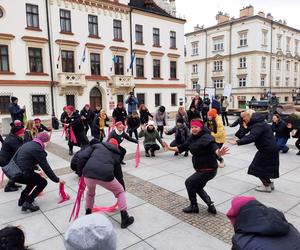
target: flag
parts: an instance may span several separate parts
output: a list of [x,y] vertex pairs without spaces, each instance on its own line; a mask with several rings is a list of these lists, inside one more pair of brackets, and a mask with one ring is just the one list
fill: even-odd
[[112,59],[114,63],[117,63],[117,56],[115,54]]
[[133,67],[133,65],[135,58],[135,52],[133,52],[133,54],[131,56],[131,62],[129,68],[130,69],[134,68]]
[[84,63],[86,58],[86,48],[85,46],[83,53],[81,61],[79,67],[80,70],[81,68],[82,63]]
[[59,54],[57,60],[57,66],[56,64],[58,70],[59,67],[59,63],[61,58],[61,49],[59,49]]

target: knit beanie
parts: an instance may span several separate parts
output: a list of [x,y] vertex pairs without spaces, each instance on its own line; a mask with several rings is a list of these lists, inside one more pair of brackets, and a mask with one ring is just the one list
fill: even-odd
[[232,225],[234,225],[237,217],[241,208],[243,207],[249,202],[253,200],[256,200],[256,198],[252,196],[236,196],[238,197],[233,198],[231,202],[231,207],[227,213],[226,215],[229,219]]
[[184,124],[184,122],[183,118],[178,118],[176,121],[176,123]]
[[19,98],[12,96],[11,97],[11,102],[13,102]]
[[35,118],[34,121],[36,123],[41,123],[41,119],[39,118]]
[[48,133],[44,132],[42,132],[38,134],[36,138],[43,142],[44,143],[49,142],[50,141],[50,137]]
[[115,127],[124,126],[124,124],[120,121],[116,123],[115,126]]
[[203,121],[199,120],[192,120],[190,124],[190,127],[196,127],[203,128],[204,124],[203,126]]
[[16,126],[12,127],[10,132],[13,134],[18,136],[25,133],[25,128],[22,126]]
[[207,112],[207,116],[212,116],[210,117],[216,118],[217,114],[217,110],[215,109],[211,109]]
[[84,216],[76,220],[70,227],[67,231],[65,235],[65,239],[64,244],[66,249],[69,250],[116,250],[116,240],[117,238],[116,233],[110,221],[107,217],[102,214],[95,213],[90,215]]
[[19,127],[23,126],[23,123],[19,120],[15,120],[12,125],[13,126],[21,126]]
[[114,145],[118,148],[119,147],[119,143],[118,142],[115,138],[111,138],[109,141],[110,144],[113,145]]
[[66,111],[73,112],[75,111],[75,108],[73,106],[69,105],[70,106],[66,106]]

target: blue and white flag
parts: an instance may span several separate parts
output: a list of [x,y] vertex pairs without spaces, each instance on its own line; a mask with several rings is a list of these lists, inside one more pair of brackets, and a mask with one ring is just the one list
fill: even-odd
[[135,54],[133,51],[133,54],[131,56],[131,62],[129,68],[130,69],[134,68],[133,67],[133,65],[135,58]]
[[80,70],[81,68],[82,63],[84,63],[86,58],[86,48],[85,46],[83,53],[81,61],[79,67]]

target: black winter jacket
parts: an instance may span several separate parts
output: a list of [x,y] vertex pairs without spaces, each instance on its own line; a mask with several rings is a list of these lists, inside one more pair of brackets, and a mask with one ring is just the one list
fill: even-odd
[[88,124],[92,123],[92,122],[94,118],[94,113],[90,108],[88,111],[84,108],[83,108],[80,113],[80,116],[82,116],[87,119],[82,119],[83,123]]
[[66,123],[67,118],[68,116],[66,112],[64,111],[61,115],[60,120],[62,124]]
[[[85,145],[89,143],[88,139],[85,134],[84,132],[84,128],[83,123],[79,114],[77,113],[79,112],[74,112],[71,117],[67,117],[67,119],[66,123],[68,123],[70,129],[72,126],[72,129],[74,133],[76,138],[77,144],[79,146]],[[69,144],[73,144],[74,143],[70,141],[71,139],[70,135],[69,138]]]
[[275,134],[275,137],[278,138],[282,138],[289,139],[290,137],[290,131],[291,131],[287,126],[287,124],[283,121],[279,121],[279,123],[278,124],[274,123],[272,125],[272,129]]
[[41,123],[39,127],[37,127],[38,133],[44,132],[45,131],[50,132],[51,130],[46,127],[46,126],[42,124]]
[[170,130],[166,132],[167,135],[171,135],[175,133],[175,140],[177,144],[178,145],[183,144],[189,137],[189,130],[187,126],[185,125],[181,126],[183,127],[178,127],[176,126]]
[[148,110],[148,109],[146,110],[140,110],[140,118],[141,124],[147,124],[149,120],[149,117],[153,118],[153,116]]
[[3,143],[2,142],[2,147],[0,153],[0,166],[2,167],[8,164],[11,159],[14,155],[20,146],[21,147],[23,144],[23,139],[11,133],[5,138],[5,139]]
[[25,110],[20,108],[17,104],[13,103],[10,103],[9,106],[9,110],[12,120],[13,123],[15,120],[19,120],[23,122],[23,119]]
[[130,129],[132,131],[139,128],[140,124],[140,119],[139,117],[135,118],[134,118],[131,116],[130,116],[127,121],[128,131],[129,133]]
[[125,126],[125,121],[127,117],[127,113],[125,109],[123,108],[121,108],[121,109],[117,107],[118,108],[115,108],[112,114],[112,116],[115,120],[115,122],[121,121]]
[[80,152],[78,156],[79,159],[77,164],[78,168],[78,175],[93,179],[95,179],[108,182],[112,181],[116,177],[120,178],[124,177],[119,175],[122,173],[120,162],[120,152],[118,148],[114,145],[105,142],[90,146]]
[[233,246],[232,247],[233,250],[251,250],[255,249],[260,250],[281,250],[285,249],[292,250],[300,250],[300,235],[293,225],[288,223],[283,213],[273,208],[267,207],[255,200],[249,202],[240,210],[235,222],[234,228],[235,234],[232,239]]
[[132,142],[137,143],[139,142],[136,139],[132,138],[127,134],[124,132],[120,135],[117,134],[115,130],[113,130],[108,137],[107,141],[108,141],[112,138],[116,139],[120,145],[124,140],[125,139]]
[[54,182],[58,183],[59,179],[55,174],[47,161],[47,154],[40,144],[34,141],[32,141],[24,144],[19,150],[16,156],[15,161],[17,165],[18,165],[25,175],[31,175],[34,171],[34,166],[39,165],[48,177]]
[[191,137],[183,144],[177,147],[180,153],[189,150],[193,156],[192,157],[193,167],[194,165],[195,170],[199,171],[203,170],[204,171],[208,171],[205,169],[211,169],[213,170],[218,168],[218,165],[215,152],[219,148],[214,139],[209,133],[209,132],[205,127],[203,130],[198,133],[200,134],[195,135],[191,135]]
[[199,111],[195,110],[193,113],[190,109],[187,113],[189,125],[190,123],[193,119],[199,119],[201,118],[200,115]]

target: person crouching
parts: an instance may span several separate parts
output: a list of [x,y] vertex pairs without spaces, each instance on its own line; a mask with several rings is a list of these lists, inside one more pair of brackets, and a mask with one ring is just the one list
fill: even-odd
[[118,180],[119,179],[124,177],[119,175],[122,173],[120,162],[120,157],[121,153],[119,149],[119,145],[116,139],[113,138],[108,141],[110,142],[99,143],[91,146],[82,151],[79,155],[78,165],[78,176],[84,176],[84,180],[88,189],[86,196],[86,214],[91,214],[94,206],[95,195],[96,185],[99,185],[108,190],[112,192],[118,200],[118,206],[121,212],[121,228],[126,228],[134,222],[134,218],[128,215],[127,211],[127,207],[125,193],[124,188]]
[[141,130],[139,134],[139,135],[140,138],[144,137],[144,142],[143,142],[145,150],[145,155],[146,157],[150,157],[149,150],[150,152],[152,157],[155,157],[155,151],[158,151],[160,148],[158,144],[157,145],[156,140],[163,146],[161,147],[165,147],[165,146],[159,135],[158,131],[155,128],[155,122],[153,121],[149,121],[146,127],[145,126],[141,126]]

